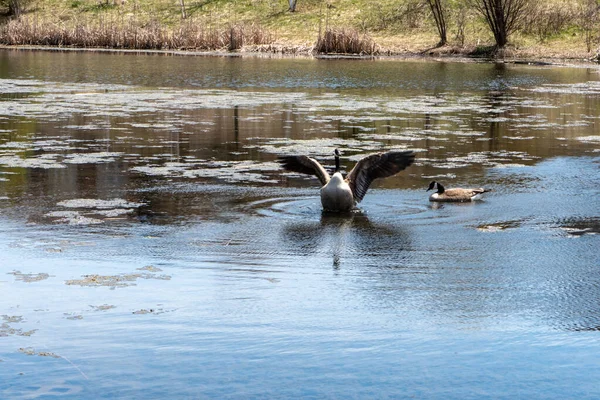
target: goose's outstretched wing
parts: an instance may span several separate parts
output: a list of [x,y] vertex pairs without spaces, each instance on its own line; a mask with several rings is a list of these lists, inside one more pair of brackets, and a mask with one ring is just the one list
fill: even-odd
[[360,202],[365,195],[372,181],[378,178],[383,178],[391,176],[403,170],[409,166],[414,162],[415,154],[411,151],[390,151],[390,152],[374,154],[361,159],[350,172],[346,179],[352,190],[355,201]]
[[316,176],[318,178],[322,185],[326,185],[330,181],[330,176],[322,165],[316,160],[307,156],[300,155],[298,156],[282,156],[278,158],[279,163],[281,164],[283,168],[289,171],[307,174]]

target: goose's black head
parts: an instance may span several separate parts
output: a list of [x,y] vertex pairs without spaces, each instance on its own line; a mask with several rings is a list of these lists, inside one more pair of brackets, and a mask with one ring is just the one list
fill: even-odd
[[445,190],[445,188],[439,183],[435,181],[432,181],[426,191],[433,190],[437,190],[437,193],[443,193]]
[[336,148],[334,151],[335,161],[335,172],[339,172],[340,170],[340,161],[339,157],[341,156],[341,152]]

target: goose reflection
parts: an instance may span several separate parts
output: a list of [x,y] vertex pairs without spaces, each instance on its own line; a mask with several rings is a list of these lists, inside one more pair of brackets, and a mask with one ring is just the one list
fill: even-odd
[[389,224],[375,223],[370,220],[367,215],[359,211],[345,213],[337,213],[323,212],[318,221],[299,221],[288,223],[282,230],[283,241],[293,252],[303,256],[330,254],[332,258],[332,264],[335,270],[339,268],[344,258],[360,259],[368,259],[370,263],[392,259],[399,260],[407,258],[410,245],[409,235],[405,230]]

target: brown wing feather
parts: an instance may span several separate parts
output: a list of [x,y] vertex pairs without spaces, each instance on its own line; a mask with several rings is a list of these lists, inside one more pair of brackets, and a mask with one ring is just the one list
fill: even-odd
[[360,202],[365,195],[372,181],[379,178],[383,178],[391,176],[403,170],[412,164],[415,156],[412,151],[390,151],[390,152],[374,154],[361,159],[347,176],[347,180],[352,190],[355,201]]
[[467,189],[461,188],[452,188],[450,189],[446,189],[443,194],[449,198],[460,198],[469,199],[474,196],[478,194],[482,194],[491,190],[480,188],[471,188]]
[[307,156],[302,155],[298,156],[282,156],[277,159],[283,168],[289,171],[301,173],[315,176],[318,178],[322,185],[326,185],[330,179],[329,175],[322,165],[316,160]]
[[446,189],[443,193],[446,197],[451,198],[470,198],[472,195],[472,191],[467,189],[459,188],[453,188],[449,189]]

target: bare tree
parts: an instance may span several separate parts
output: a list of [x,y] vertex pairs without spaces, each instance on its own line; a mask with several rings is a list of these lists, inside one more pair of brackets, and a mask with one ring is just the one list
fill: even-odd
[[296,6],[297,0],[288,0],[289,6],[289,7],[288,11],[293,12],[297,11],[296,10]]
[[581,26],[584,32],[585,40],[588,52],[591,52],[595,42],[598,40],[597,32],[597,28],[599,20],[600,12],[600,5],[594,0],[586,0],[582,5],[580,14],[581,22]]
[[508,42],[509,35],[517,29],[521,21],[526,14],[530,0],[469,0],[472,5],[485,19],[488,25],[492,31],[498,48],[504,47]]
[[467,12],[468,5],[463,2],[460,2],[456,14],[456,31],[455,38],[462,48],[464,46],[465,40],[465,32],[468,20],[468,10]]
[[437,46],[444,46],[447,42],[447,32],[446,19],[445,17],[446,11],[442,4],[442,0],[427,0],[434,18],[437,30],[440,37],[440,41]]
[[0,5],[4,6],[8,8],[8,15],[14,16],[15,17],[19,17],[23,12],[28,2],[28,0],[2,0],[1,2],[0,0]]
[[182,19],[186,19],[187,18],[186,7],[185,9],[185,4],[184,0],[179,0],[182,15]]

